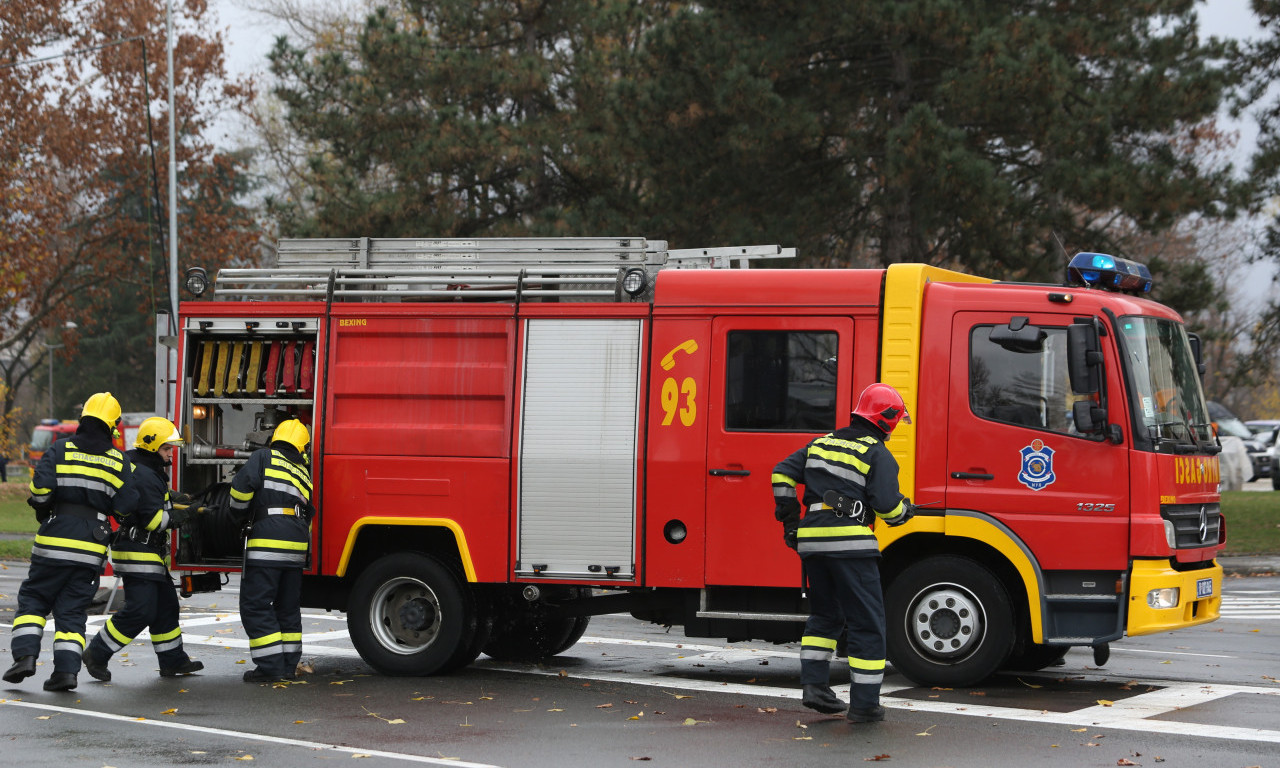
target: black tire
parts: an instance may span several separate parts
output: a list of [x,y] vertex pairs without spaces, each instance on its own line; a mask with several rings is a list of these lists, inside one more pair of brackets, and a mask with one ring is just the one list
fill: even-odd
[[358,577],[351,593],[348,626],[354,646],[366,662],[380,673],[395,676],[422,676],[447,673],[471,662],[478,654],[477,633],[480,629],[479,612],[473,595],[456,572],[437,558],[417,553],[396,553],[377,560]]
[[1271,483],[1273,490],[1280,491],[1280,467],[1273,466],[1271,477]]
[[1063,645],[1046,645],[1027,642],[1022,649],[1015,649],[1001,667],[1001,669],[1016,671],[1037,671],[1054,665],[1064,658],[1070,647]]
[[[576,644],[585,632],[590,620],[590,616],[566,616],[558,614],[552,604],[540,603],[532,606],[526,605],[495,618],[492,635],[482,651],[487,655],[501,661],[533,662],[559,654]],[[548,596],[551,600],[576,597],[580,594],[579,588],[569,588],[563,593],[553,593]]]
[[956,556],[934,556],[911,565],[893,580],[886,594],[888,656],[896,669],[917,685],[969,686],[986,679],[999,669],[1009,655],[1014,641],[1014,618],[1010,599],[1004,586],[990,570],[972,559]]

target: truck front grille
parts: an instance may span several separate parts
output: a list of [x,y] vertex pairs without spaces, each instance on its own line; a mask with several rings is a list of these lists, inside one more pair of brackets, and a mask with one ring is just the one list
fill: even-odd
[[1221,521],[1220,504],[1161,504],[1161,517],[1173,523],[1175,530],[1176,549],[1193,549],[1218,544]]

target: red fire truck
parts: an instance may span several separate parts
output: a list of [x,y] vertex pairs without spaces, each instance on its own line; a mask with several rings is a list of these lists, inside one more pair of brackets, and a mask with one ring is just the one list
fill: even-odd
[[[1111,640],[1207,623],[1218,617],[1225,528],[1219,509],[1217,450],[1199,381],[1199,346],[1172,310],[1138,295],[1151,287],[1146,267],[1097,253],[1073,258],[1068,285],[1007,284],[914,263],[859,270],[758,269],[759,260],[795,255],[775,246],[680,251],[640,238],[426,240],[422,239],[281,240],[277,267],[219,272],[216,301],[183,302],[177,339],[176,415],[189,437],[174,482],[217,507],[235,470],[283,418],[298,417],[311,426],[316,507],[303,605],[345,611],[354,645],[383,674],[424,675],[452,671],[478,658],[532,659],[563,652],[581,638],[591,615],[622,612],[699,637],[795,642],[807,616],[799,563],[773,517],[770,476],[774,463],[815,436],[844,425],[861,388],[880,380],[898,388],[915,418],[887,443],[901,466],[901,488],[923,507],[909,525],[881,530],[891,663],[917,684],[969,685],[1001,669],[1035,669],[1054,663],[1071,646],[1092,646],[1101,663]],[[175,563],[188,590],[210,589],[241,563],[241,532],[218,510],[178,538]]]

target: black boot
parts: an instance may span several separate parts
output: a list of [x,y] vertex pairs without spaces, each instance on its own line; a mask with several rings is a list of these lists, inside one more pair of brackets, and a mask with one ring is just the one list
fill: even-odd
[[36,668],[36,657],[32,655],[18,657],[13,664],[3,675],[3,680],[10,683],[18,683],[26,678],[35,674]]
[[64,672],[54,672],[50,678],[44,684],[44,690],[49,691],[67,691],[76,688],[77,684],[77,678],[75,674]]
[[848,711],[846,716],[848,721],[856,723],[875,722],[884,720],[885,716],[885,709],[881,706],[877,705],[869,708],[860,708],[856,709],[851,707]]
[[94,678],[100,681],[108,682],[112,679],[112,675],[110,671],[107,667],[107,660],[99,660],[92,651],[87,651],[83,657],[83,664],[86,671]]
[[846,703],[839,699],[829,685],[822,685],[812,684],[803,686],[803,695],[802,702],[804,706],[825,714],[838,714],[846,709]]
[[285,677],[269,673],[264,671],[259,668],[255,668],[244,672],[243,677],[244,682],[257,683],[268,683],[285,682]]
[[197,660],[188,659],[183,664],[170,668],[161,668],[159,674],[163,677],[173,677],[193,673],[201,670],[205,667],[202,662]]

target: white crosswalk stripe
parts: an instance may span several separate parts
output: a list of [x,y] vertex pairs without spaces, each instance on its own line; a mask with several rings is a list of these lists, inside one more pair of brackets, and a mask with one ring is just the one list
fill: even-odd
[[1272,594],[1262,596],[1254,595],[1241,595],[1228,593],[1224,596],[1221,608],[1221,619],[1228,619],[1272,621],[1280,620],[1280,595]]

